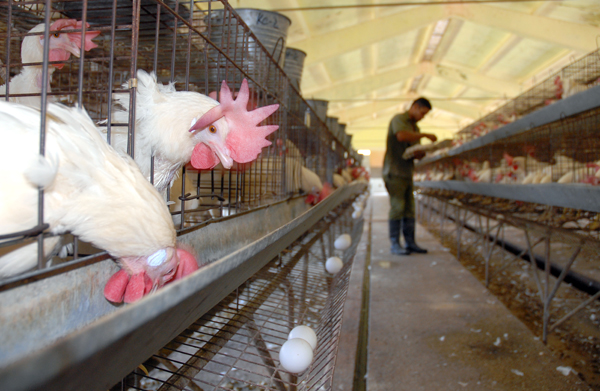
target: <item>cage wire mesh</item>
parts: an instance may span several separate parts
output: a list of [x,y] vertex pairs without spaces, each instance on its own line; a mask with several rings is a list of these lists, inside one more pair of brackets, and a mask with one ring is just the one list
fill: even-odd
[[546,78],[528,90],[482,118],[465,127],[454,136],[454,145],[460,145],[486,134],[518,119],[538,109],[600,84],[600,50],[596,50],[564,67],[560,70],[551,74]]
[[416,180],[456,180],[486,183],[519,184],[540,184],[553,182],[563,184],[580,183],[597,186],[600,182],[600,146],[597,135],[600,124],[600,109],[596,108],[591,110],[522,132],[455,155],[441,158],[429,163],[418,164],[416,168]]
[[[600,227],[598,211],[587,209],[576,200],[580,198],[586,200],[585,189],[600,184],[600,146],[598,142],[597,133],[600,126],[600,109],[594,109],[584,113],[532,129],[528,131],[487,144],[479,148],[469,150],[455,156],[441,159],[435,163],[419,165],[416,170],[416,181],[438,181],[451,180],[481,183],[515,185],[512,194],[514,198],[495,197],[449,190],[421,187],[420,192],[424,194],[441,197],[448,201],[455,199],[474,207],[478,207],[493,213],[510,214],[534,222],[544,224],[549,227],[566,229],[575,232],[586,238],[600,240]],[[559,204],[549,204],[541,199],[537,202],[524,202],[522,198],[526,192],[534,190],[518,185],[542,185],[546,183],[554,183],[558,185],[569,186],[580,193],[580,197],[571,198],[571,207]],[[564,203],[568,196],[562,195],[560,187],[550,190],[556,194],[555,199]]]
[[[363,220],[355,220],[350,217],[351,210],[348,201],[328,215],[283,252],[143,364],[148,374],[138,369],[111,390],[276,390],[331,390],[342,315],[353,260],[363,229]],[[301,374],[289,373],[280,366],[278,354],[290,331],[297,325],[306,325],[316,331],[318,341],[311,366]],[[325,271],[325,260],[334,254],[343,259],[344,265],[341,271],[333,276]],[[352,246],[344,251],[334,249],[333,240],[343,233],[351,234]]]
[[[42,80],[49,80],[48,87],[37,91],[19,91],[11,81],[0,98],[11,101],[27,98],[32,106],[39,106],[44,100],[83,107],[94,121],[107,121],[101,125],[110,144],[120,137],[125,137],[128,153],[134,157],[136,134],[141,131],[136,124],[136,71],[140,69],[155,73],[159,84],[173,83],[176,91],[192,91],[219,97],[221,81],[225,80],[236,95],[244,78],[249,82],[249,109],[275,104],[281,107],[264,122],[280,126],[269,138],[270,144],[253,163],[236,164],[228,171],[220,165],[211,170],[195,170],[188,166],[181,169],[175,182],[165,195],[179,231],[310,191],[302,188],[302,171],[306,168],[316,173],[322,181],[332,183],[332,174],[349,164],[360,165],[359,155],[334,136],[323,121],[306,121],[307,114],[313,111],[281,68],[285,53],[285,17],[271,12],[248,10],[236,12],[227,1],[215,0],[189,1],[169,0],[29,1],[11,0],[0,5],[0,35],[5,43],[0,49],[3,82],[11,80],[25,69],[39,74]],[[70,19],[82,22],[80,27],[48,31],[48,35],[67,33],[92,36],[97,47],[80,51],[79,55],[55,61],[41,54],[33,60],[21,58],[21,50],[27,37],[43,37],[44,29],[32,30],[47,20],[51,30],[56,22]],[[50,253],[39,260],[37,278],[62,263],[84,257],[87,263],[106,258],[97,255],[101,250],[65,235],[62,243],[72,242],[64,259]],[[2,236],[0,253],[8,253],[16,246],[33,240],[47,227],[41,224],[27,233],[9,232]],[[116,94],[125,95],[130,104],[128,121],[115,121],[116,105],[112,102]],[[154,181],[153,171],[158,163],[152,159],[149,180]],[[46,107],[41,104],[42,115]]]

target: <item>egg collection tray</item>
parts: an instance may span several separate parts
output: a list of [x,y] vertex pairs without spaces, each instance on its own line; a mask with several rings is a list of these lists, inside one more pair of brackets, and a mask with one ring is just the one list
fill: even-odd
[[[353,258],[362,232],[363,220],[352,220],[349,208],[337,208],[255,274],[156,353],[111,390],[322,390],[331,389],[343,310]],[[317,343],[311,365],[300,373],[290,373],[281,367],[279,353],[291,330],[298,325],[309,326],[317,333]],[[343,269],[333,276],[325,270],[326,258],[337,255],[344,261]],[[346,251],[334,250],[333,240],[343,233],[351,234],[352,244]]]

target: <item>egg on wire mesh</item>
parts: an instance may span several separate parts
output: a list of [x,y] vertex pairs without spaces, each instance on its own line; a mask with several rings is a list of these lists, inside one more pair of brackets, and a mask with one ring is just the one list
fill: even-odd
[[339,250],[345,250],[349,248],[352,242],[351,237],[349,234],[342,234],[336,239],[334,243],[334,247]]
[[279,360],[283,368],[290,373],[300,373],[305,371],[311,365],[313,358],[313,351],[310,344],[306,340],[299,338],[292,338],[285,342],[282,346],[279,353]]
[[288,336],[288,340],[295,338],[300,338],[305,340],[310,345],[313,350],[317,347],[317,336],[315,332],[309,327],[304,325],[300,325],[292,329]]
[[325,268],[328,273],[332,274],[336,274],[342,269],[343,265],[343,264],[342,260],[338,257],[333,256],[327,259],[325,264]]
[[352,214],[352,218],[355,219],[360,219],[360,218],[362,215],[362,210],[355,210]]

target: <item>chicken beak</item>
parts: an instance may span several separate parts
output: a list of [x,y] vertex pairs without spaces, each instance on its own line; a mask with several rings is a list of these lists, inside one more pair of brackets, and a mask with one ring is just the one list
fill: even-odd
[[233,160],[230,155],[230,152],[227,147],[221,144],[211,143],[208,144],[211,149],[217,156],[220,160],[225,169],[229,169],[231,168],[233,164]]
[[55,43],[52,48],[53,49],[61,49],[72,54],[73,55],[78,58],[80,57],[80,50],[79,46],[75,43],[67,39]]

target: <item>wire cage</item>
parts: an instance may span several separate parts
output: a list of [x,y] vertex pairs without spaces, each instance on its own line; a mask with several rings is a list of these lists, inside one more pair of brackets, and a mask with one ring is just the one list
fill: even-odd
[[523,93],[487,115],[462,129],[454,137],[454,145],[461,145],[497,129],[541,108],[600,84],[600,50],[596,50],[564,67],[560,70],[551,74],[550,76]]
[[[114,386],[111,390],[231,390],[254,389],[279,391],[294,390],[323,390],[332,389],[333,372],[337,354],[337,342],[340,335],[341,319],[353,261],[363,228],[363,221],[354,222],[350,215],[350,209],[347,204],[335,209],[329,218],[323,220],[276,257],[258,272],[144,363],[147,374],[138,369]],[[312,364],[308,369],[298,374],[288,372],[280,364],[279,353],[291,330],[298,325],[310,326],[317,333],[317,343]],[[324,266],[327,256],[340,255],[344,263],[342,270],[334,275],[327,273]],[[344,252],[333,248],[334,239],[342,233],[349,233],[352,239],[352,246]]]
[[425,181],[456,180],[481,183],[517,184],[542,184],[547,183],[599,185],[599,176],[600,146],[597,135],[600,127],[600,109],[596,108],[589,111],[512,135],[454,155],[441,158],[432,163],[416,165],[416,179]]
[[[290,22],[281,15],[261,10],[245,10],[239,13],[226,1],[186,1],[172,0],[28,1],[10,0],[0,6],[0,35],[5,43],[0,47],[1,77],[6,85],[0,96],[2,100],[22,102],[40,108],[43,128],[47,101],[83,107],[102,130],[108,142],[116,146],[119,140],[124,139],[127,153],[136,158],[136,139],[142,130],[136,124],[137,70],[155,73],[159,89],[172,87],[177,91],[191,91],[219,98],[221,82],[225,81],[236,95],[244,78],[249,82],[249,109],[275,104],[280,106],[263,124],[280,126],[268,139],[271,143],[253,163],[235,164],[228,171],[220,165],[211,170],[197,170],[188,165],[180,168],[165,193],[175,224],[180,231],[302,194],[302,167],[315,172],[323,182],[332,182],[332,173],[349,164],[359,165],[359,156],[335,137],[321,121],[308,122],[305,114],[314,112],[282,69],[285,52],[285,24]],[[107,258],[97,254],[102,250],[74,238],[63,259],[54,256],[49,260],[40,252],[37,269],[52,269],[55,265],[84,257],[87,263]],[[39,224],[26,232],[2,232],[0,252],[10,252],[13,246],[41,239],[47,227],[41,217]],[[67,33],[73,34],[78,50],[57,59],[46,42]],[[18,89],[14,80],[25,71],[32,72],[40,78],[35,91]],[[40,53],[22,59],[22,49],[30,37],[39,38]],[[129,104],[126,121],[115,115],[119,108],[114,101],[116,95]],[[154,156],[147,164],[150,168],[149,179],[154,183],[157,162]],[[0,283],[0,287],[8,281],[14,287],[14,276]],[[40,132],[42,153],[44,149],[44,132]],[[63,235],[63,244],[72,239]]]

